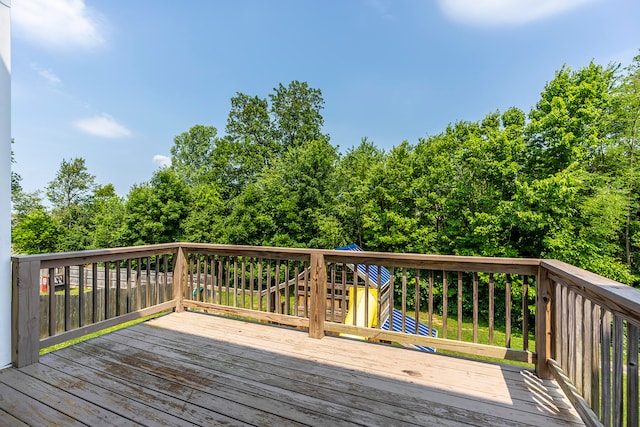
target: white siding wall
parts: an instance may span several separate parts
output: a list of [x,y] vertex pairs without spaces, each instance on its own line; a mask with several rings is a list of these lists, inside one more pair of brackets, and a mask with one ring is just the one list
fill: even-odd
[[10,153],[11,147],[11,67],[10,63],[11,51],[10,28],[10,0],[0,0],[0,367],[5,367],[11,363],[11,301],[10,232],[11,201],[10,197],[11,167]]

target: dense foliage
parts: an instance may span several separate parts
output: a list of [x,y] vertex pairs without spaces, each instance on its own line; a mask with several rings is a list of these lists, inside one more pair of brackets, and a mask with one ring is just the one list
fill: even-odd
[[448,126],[443,132],[411,143],[404,140],[386,153],[366,138],[341,154],[322,131],[322,92],[298,81],[278,86],[267,99],[240,93],[233,97],[224,136],[211,126],[196,125],[173,140],[171,167],[158,169],[148,182],[134,185],[125,198],[118,197],[111,185],[97,186],[80,158],[64,161],[46,191],[52,209],[45,208],[38,194],[23,194],[17,175],[14,179],[13,251],[28,253],[179,241],[333,248],[353,241],[368,250],[469,255],[556,258],[638,287],[640,283],[640,177],[637,158],[640,147],[640,55],[626,69],[592,63],[576,71],[563,66],[545,86],[538,101],[528,114],[515,108],[490,113],[478,122],[461,121]]

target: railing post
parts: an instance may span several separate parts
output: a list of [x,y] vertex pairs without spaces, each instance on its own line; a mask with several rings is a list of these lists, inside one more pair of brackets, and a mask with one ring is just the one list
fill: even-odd
[[188,274],[187,253],[185,248],[179,246],[173,273],[173,298],[176,300],[175,311],[180,312],[184,310],[183,303],[185,289],[187,289],[187,278]]
[[325,308],[327,293],[326,287],[327,275],[323,254],[312,253],[310,260],[310,294],[309,321],[309,337],[319,339],[324,337],[324,325],[326,308]]
[[547,361],[551,358],[551,349],[552,333],[555,333],[552,329],[551,315],[552,311],[552,290],[551,281],[545,268],[539,267],[538,271],[536,295],[536,326],[535,335],[537,359],[536,364],[536,372],[538,376],[543,379],[552,379],[552,375]]
[[[18,258],[14,258],[12,264],[12,361],[15,367],[22,367],[39,362],[39,354],[40,304],[40,261],[23,261]],[[52,280],[49,286],[53,286]]]

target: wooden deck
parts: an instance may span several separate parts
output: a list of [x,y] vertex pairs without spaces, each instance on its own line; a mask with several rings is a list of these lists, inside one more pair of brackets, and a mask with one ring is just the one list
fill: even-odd
[[311,340],[306,332],[189,312],[168,315],[45,355],[39,363],[20,369],[11,368],[0,371],[0,425],[173,425],[256,425],[260,426],[307,425],[331,426],[346,425],[427,425],[450,426],[458,425],[503,426],[584,425],[555,382],[538,379],[531,371],[512,366],[473,361],[336,337]]

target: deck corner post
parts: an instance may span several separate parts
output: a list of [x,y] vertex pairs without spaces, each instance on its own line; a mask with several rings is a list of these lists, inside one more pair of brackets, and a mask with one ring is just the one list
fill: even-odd
[[12,364],[18,368],[39,362],[40,338],[40,288],[40,261],[36,259],[25,261],[18,258],[12,258],[12,331],[11,335],[12,353]]
[[323,254],[319,253],[312,253],[310,260],[310,296],[309,319],[309,337],[318,339],[323,338],[325,334],[324,329],[326,296],[327,292],[326,287],[327,276],[326,267]]
[[547,362],[551,359],[551,353],[552,333],[554,332],[552,328],[552,285],[546,268],[539,266],[538,273],[536,295],[536,320],[535,337],[537,358],[535,368],[537,376],[543,379],[552,379],[552,374]]
[[180,312],[184,311],[183,301],[184,299],[184,293],[187,288],[187,272],[188,268],[187,261],[187,249],[181,246],[178,248],[174,271],[173,272],[173,297],[175,301],[175,311]]

